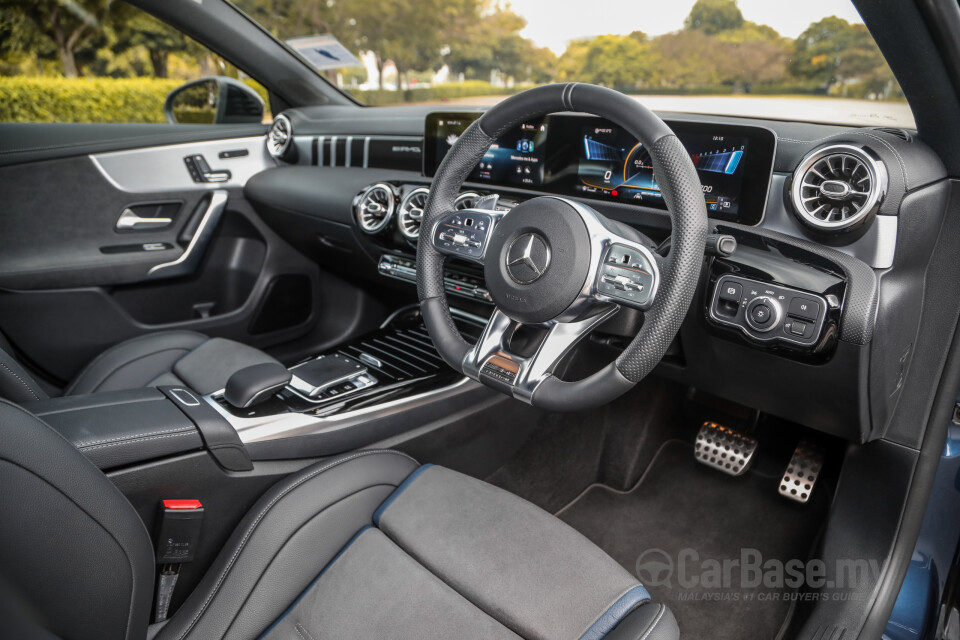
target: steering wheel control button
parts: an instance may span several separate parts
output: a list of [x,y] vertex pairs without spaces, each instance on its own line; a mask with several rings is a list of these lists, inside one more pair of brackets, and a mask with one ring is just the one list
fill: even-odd
[[464,211],[454,212],[442,219],[435,229],[434,244],[436,248],[448,254],[474,259],[482,259],[489,229],[493,226],[493,219],[491,215],[477,211]]
[[647,302],[653,281],[652,270],[646,259],[637,249],[621,245],[612,245],[603,263],[597,288],[599,293],[619,301],[641,305]]
[[804,297],[794,297],[789,304],[788,315],[799,319],[811,322],[815,322],[820,314],[820,306],[818,302],[812,299]]
[[755,330],[759,332],[767,332],[774,328],[779,322],[781,313],[779,303],[771,297],[765,296],[760,296],[750,301],[747,306],[746,311],[746,320],[748,325]]

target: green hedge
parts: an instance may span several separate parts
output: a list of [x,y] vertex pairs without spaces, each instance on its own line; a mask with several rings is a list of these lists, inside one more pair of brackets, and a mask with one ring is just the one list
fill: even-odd
[[[148,78],[115,79],[111,78],[75,79],[20,77],[0,77],[0,122],[92,122],[115,123],[164,123],[163,104],[168,93],[182,84],[183,80]],[[259,93],[269,111],[269,103],[266,90],[256,82],[248,81],[248,85]]]
[[166,94],[180,85],[182,81],[150,78],[122,79],[102,78],[92,79],[35,78],[28,77],[1,77],[0,82],[0,122],[79,122],[164,123],[163,105]]

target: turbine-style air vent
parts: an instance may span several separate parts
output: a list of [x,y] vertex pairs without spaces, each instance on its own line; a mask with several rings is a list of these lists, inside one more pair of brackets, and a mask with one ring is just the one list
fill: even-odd
[[814,151],[803,159],[794,174],[791,191],[793,206],[800,220],[812,228],[822,231],[840,231],[852,229],[870,220],[879,208],[887,190],[887,173],[885,167],[866,150],[850,145],[832,145]]
[[420,187],[412,190],[405,195],[401,201],[397,213],[398,227],[403,236],[410,240],[416,240],[418,236],[429,192],[427,188]]
[[281,159],[285,159],[290,151],[293,141],[292,123],[284,114],[280,114],[275,117],[271,126],[267,134],[267,149],[271,156]]
[[354,211],[357,222],[361,229],[367,233],[372,234],[379,233],[390,221],[395,211],[395,191],[391,185],[383,183],[377,183],[367,188],[357,199],[354,206]]
[[480,194],[473,192],[464,192],[457,197],[454,202],[455,209],[458,210],[473,208],[482,197]]

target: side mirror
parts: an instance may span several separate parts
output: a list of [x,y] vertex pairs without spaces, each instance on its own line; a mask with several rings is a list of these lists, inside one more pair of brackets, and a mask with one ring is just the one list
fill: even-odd
[[262,99],[254,90],[236,79],[220,76],[203,78],[189,82],[171,91],[165,99],[164,112],[167,121],[172,124],[221,124],[262,123],[265,107]]

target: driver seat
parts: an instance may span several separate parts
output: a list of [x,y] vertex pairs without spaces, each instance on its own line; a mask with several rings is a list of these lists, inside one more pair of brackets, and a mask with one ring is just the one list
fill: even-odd
[[528,502],[488,484],[439,466],[420,466],[404,453],[388,450],[364,450],[321,461],[287,477],[266,492],[243,519],[199,585],[167,623],[148,627],[154,588],[154,556],[149,535],[132,505],[92,463],[50,427],[18,406],[0,400],[0,584],[0,636],[14,638],[203,640],[263,638],[289,640],[412,638],[669,640],[680,637],[676,622],[666,606],[655,604],[634,577],[579,533]]

